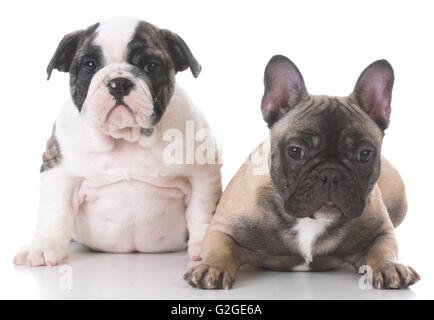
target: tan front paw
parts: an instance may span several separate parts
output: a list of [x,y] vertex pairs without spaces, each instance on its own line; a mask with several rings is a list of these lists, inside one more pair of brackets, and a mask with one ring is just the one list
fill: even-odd
[[395,289],[406,288],[421,279],[418,273],[412,268],[399,263],[393,263],[389,264],[386,264],[374,270],[373,279],[373,286],[377,289]]
[[184,276],[184,280],[188,282],[191,286],[204,289],[230,289],[234,282],[234,277],[232,277],[228,271],[224,270],[224,268],[213,267],[205,264],[201,264],[191,268]]

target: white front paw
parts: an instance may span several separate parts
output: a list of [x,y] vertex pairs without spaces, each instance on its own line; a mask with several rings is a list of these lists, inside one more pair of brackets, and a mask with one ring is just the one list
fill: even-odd
[[202,242],[200,241],[196,241],[198,242],[189,242],[188,247],[188,252],[190,259],[194,261],[198,261],[201,260],[200,256],[201,244]]
[[34,240],[27,246],[21,249],[16,255],[13,260],[14,264],[21,265],[27,265],[31,267],[46,265],[50,266],[54,266],[60,263],[64,260],[69,258],[67,246],[63,244],[61,245],[54,241],[46,241]]

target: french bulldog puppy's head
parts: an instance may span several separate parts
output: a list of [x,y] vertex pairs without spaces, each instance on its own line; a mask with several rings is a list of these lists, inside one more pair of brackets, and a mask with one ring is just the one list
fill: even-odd
[[302,75],[294,64],[285,56],[274,56],[267,65],[264,78],[265,90],[261,106],[263,117],[270,129],[271,141],[271,159],[270,170],[273,183],[287,213],[298,218],[309,217],[322,220],[348,220],[358,217],[363,213],[367,199],[380,174],[380,154],[384,130],[388,127],[391,108],[391,96],[394,79],[394,73],[390,64],[384,60],[377,61],[368,66],[359,77],[352,94],[348,97],[315,96],[308,94]]
[[190,68],[195,78],[200,74],[201,67],[184,41],[176,34],[168,30],[164,30],[146,22],[128,18],[115,18],[94,25],[86,29],[67,34],[60,43],[47,68],[48,79],[54,69],[70,73],[70,86],[72,99],[80,114],[92,126],[115,138],[135,139],[141,135],[151,135],[155,125],[161,118],[173,94],[176,72]]

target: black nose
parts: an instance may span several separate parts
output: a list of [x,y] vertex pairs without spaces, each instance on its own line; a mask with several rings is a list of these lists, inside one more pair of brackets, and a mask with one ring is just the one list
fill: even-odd
[[132,81],[126,78],[116,78],[111,80],[108,84],[110,94],[117,98],[120,98],[128,95],[133,87],[134,85]]
[[340,172],[334,169],[325,169],[319,173],[319,177],[323,184],[324,185],[328,185],[328,186],[332,192],[336,187],[337,183],[341,180],[342,176],[341,176]]

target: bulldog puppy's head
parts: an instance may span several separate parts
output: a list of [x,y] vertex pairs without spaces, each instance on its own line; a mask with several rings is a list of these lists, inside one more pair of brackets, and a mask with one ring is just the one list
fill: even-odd
[[48,80],[54,68],[70,74],[70,86],[72,99],[80,114],[91,126],[115,138],[124,138],[131,141],[137,140],[140,135],[151,135],[155,125],[161,118],[173,94],[175,82],[175,73],[190,68],[195,78],[200,74],[201,67],[184,41],[176,34],[168,30],[164,30],[146,22],[128,18],[115,18],[94,25],[86,29],[67,34],[60,43],[47,68]]
[[298,218],[308,217],[325,220],[348,220],[358,217],[363,213],[368,195],[373,188],[380,174],[380,154],[384,130],[388,127],[391,109],[391,96],[394,79],[394,73],[390,64],[384,60],[377,61],[368,66],[359,77],[352,94],[348,97],[313,96],[308,94],[301,74],[295,65],[285,56],[274,56],[267,65],[264,78],[265,90],[261,107],[263,116],[271,131],[271,159],[270,170],[273,183],[283,203],[285,210],[288,214]]

